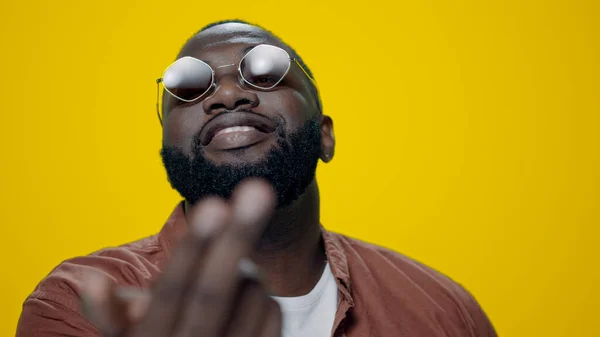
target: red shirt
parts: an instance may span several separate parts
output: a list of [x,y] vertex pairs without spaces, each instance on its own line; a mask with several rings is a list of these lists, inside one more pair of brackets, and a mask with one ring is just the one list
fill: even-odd
[[[393,251],[322,229],[322,233],[328,260],[339,290],[339,301],[331,336],[366,337],[497,337],[494,328],[474,298],[463,288],[444,275],[415,261]],[[101,334],[85,319],[80,310],[81,286],[87,272],[93,270],[101,272],[114,279],[118,284],[148,288],[166,263],[177,241],[188,229],[182,203],[177,206],[159,234],[115,248],[104,249],[85,257],[78,257],[63,262],[48,275],[25,301],[17,330],[16,337],[48,337],[62,336],[95,337]]]

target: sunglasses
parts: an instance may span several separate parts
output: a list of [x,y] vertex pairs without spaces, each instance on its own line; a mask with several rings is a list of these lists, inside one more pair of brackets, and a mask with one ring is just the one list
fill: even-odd
[[[215,86],[215,72],[212,67],[205,62],[194,57],[186,56],[177,60],[166,68],[161,78],[157,79],[157,114],[162,125],[162,115],[159,108],[160,84],[164,87],[165,91],[179,100],[187,103],[206,98],[206,94]],[[254,47],[243,56],[237,67],[241,79],[251,87],[261,90],[270,90],[277,86],[290,70],[292,62],[298,65],[305,75],[314,83],[313,79],[297,59],[291,57],[284,49],[272,45],[262,44]],[[236,66],[234,64],[217,67]]]

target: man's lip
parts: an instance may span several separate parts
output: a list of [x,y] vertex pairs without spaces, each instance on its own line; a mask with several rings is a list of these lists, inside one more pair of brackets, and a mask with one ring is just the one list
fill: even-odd
[[223,130],[230,127],[241,126],[249,126],[254,128],[261,132],[268,133],[275,131],[276,126],[274,122],[268,118],[253,112],[227,112],[211,119],[208,123],[206,123],[201,132],[201,144],[204,146],[208,145],[219,131]]
[[267,133],[261,132],[254,128],[248,127],[247,131],[235,131],[224,133],[219,133],[213,137],[212,141],[206,146],[206,149],[210,149],[214,151],[225,151],[237,149],[248,148],[269,138],[274,133]]

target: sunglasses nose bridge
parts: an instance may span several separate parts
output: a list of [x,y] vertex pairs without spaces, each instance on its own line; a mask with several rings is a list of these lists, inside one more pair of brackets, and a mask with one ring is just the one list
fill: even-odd
[[228,78],[231,79],[231,84],[237,84],[242,90],[245,86],[245,82],[239,68],[239,63],[232,63],[230,64],[226,64],[214,67],[213,74],[213,91],[220,87],[223,82],[229,82]]
[[230,76],[239,76],[238,65],[233,63],[214,67],[213,74],[213,83],[215,86],[219,86],[219,82],[223,79]]
[[228,72],[224,74],[220,74],[219,76],[215,75],[215,77],[212,88],[212,92],[211,97],[218,92],[216,91],[220,91],[224,90],[228,92],[232,90],[236,91],[238,90],[242,91],[246,91],[245,83],[237,70],[234,72]]
[[237,64],[225,64],[227,65],[223,65],[215,67],[214,70],[215,82],[217,77],[220,77],[235,73],[237,72]]
[[229,67],[236,66],[236,64],[232,64],[234,63],[230,64],[229,64],[218,66],[214,69],[217,69]]

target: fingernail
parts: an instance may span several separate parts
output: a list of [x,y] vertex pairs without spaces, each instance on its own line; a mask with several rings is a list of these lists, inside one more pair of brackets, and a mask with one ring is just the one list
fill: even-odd
[[128,317],[134,321],[142,317],[146,312],[151,300],[151,295],[148,290],[136,287],[126,286],[121,286],[116,289],[116,296],[127,304],[126,307]]
[[204,216],[202,221],[197,223],[192,226],[193,232],[194,232],[196,236],[204,238],[210,237],[214,235],[218,228],[219,227],[217,222],[209,220],[208,221]]
[[199,215],[194,224],[191,226],[194,233],[200,237],[210,237],[214,235],[223,224],[227,214],[225,207],[222,202],[215,200],[206,200],[198,211]]
[[272,185],[263,181],[249,181],[241,187],[237,197],[236,218],[243,220],[241,224],[253,226],[258,222],[264,222],[272,213],[275,207],[276,199],[275,192]]
[[253,279],[260,280],[260,273],[258,268],[255,263],[251,260],[247,258],[242,258],[238,263],[238,268],[243,276],[247,278]]
[[251,259],[247,258],[242,258],[238,263],[238,269],[243,278],[254,281],[258,283],[263,285],[267,293],[272,293],[269,283],[265,274]]

